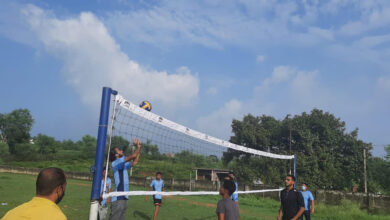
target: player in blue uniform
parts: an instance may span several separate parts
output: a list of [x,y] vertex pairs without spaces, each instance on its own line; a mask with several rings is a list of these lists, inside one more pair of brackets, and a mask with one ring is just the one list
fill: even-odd
[[[125,192],[129,191],[129,181],[128,170],[136,165],[137,165],[140,155],[141,142],[137,139],[133,139],[133,143],[136,147],[134,153],[128,156],[124,156],[123,150],[116,147],[114,149],[110,154],[110,159],[112,162],[112,169],[114,174],[115,186],[115,192]],[[128,202],[128,196],[119,196],[117,197],[112,197],[110,220],[123,220],[125,219]]]
[[[153,189],[153,191],[161,192],[164,191],[165,186],[164,184],[164,180],[160,178],[162,177],[162,173],[160,172],[156,172],[156,178],[152,181],[150,185],[149,190]],[[154,216],[154,220],[158,219],[157,218],[158,213],[162,203],[162,195],[156,194],[154,195],[153,196],[153,202],[155,206]],[[147,197],[144,199],[146,200],[149,198]]]
[[[102,199],[102,200],[99,205],[98,216],[99,216],[99,220],[105,220],[108,212],[108,203],[110,203],[110,199],[112,198],[108,198],[106,199]],[[106,193],[110,193],[111,191],[111,178],[107,177],[106,189],[104,191],[104,180],[106,173],[106,167],[103,167],[103,172],[102,174],[103,178],[101,182],[101,195],[103,195],[103,191]]]
[[305,205],[305,210],[304,215],[306,220],[311,220],[311,214],[314,214],[314,198],[312,194],[308,189],[308,185],[305,183],[303,184],[302,185],[302,189],[301,193],[303,197]]
[[238,208],[239,208],[238,197],[238,184],[236,180],[234,172],[230,171],[232,172],[229,172],[229,175],[234,182],[235,184],[235,190],[233,194],[231,195],[231,199],[235,202]]

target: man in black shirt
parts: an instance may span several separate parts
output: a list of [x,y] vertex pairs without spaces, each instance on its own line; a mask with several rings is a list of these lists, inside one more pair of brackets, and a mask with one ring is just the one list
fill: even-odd
[[301,219],[301,217],[305,210],[303,197],[302,194],[294,189],[295,177],[292,175],[287,175],[285,180],[285,184],[286,188],[285,189],[281,191],[281,205],[277,219],[280,220],[296,220]]

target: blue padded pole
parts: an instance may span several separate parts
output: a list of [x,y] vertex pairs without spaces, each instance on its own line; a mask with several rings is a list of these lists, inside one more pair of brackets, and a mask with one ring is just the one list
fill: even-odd
[[94,175],[93,179],[91,197],[91,201],[99,200],[101,187],[102,174],[104,163],[104,157],[105,149],[109,115],[110,103],[111,94],[115,95],[118,93],[113,89],[107,87],[103,87],[100,115],[98,131],[97,145],[96,152],[94,170]]
[[295,154],[293,159],[294,163],[294,166],[293,164],[294,168],[294,175],[296,179],[296,180],[294,184],[294,188],[296,188],[298,179],[297,176],[297,157]]

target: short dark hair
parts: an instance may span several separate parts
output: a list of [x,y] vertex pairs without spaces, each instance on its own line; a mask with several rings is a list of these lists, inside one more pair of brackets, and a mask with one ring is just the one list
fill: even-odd
[[236,187],[235,183],[231,180],[226,180],[225,182],[224,180],[222,187],[227,190],[228,190],[229,196],[230,196],[235,192],[236,188]]
[[303,183],[301,183],[307,186],[309,186],[309,184],[305,182]]
[[294,182],[296,181],[296,177],[293,175],[290,174],[285,177],[291,177]]
[[162,174],[162,172],[158,171],[156,172],[156,176],[160,174],[161,176]]
[[40,171],[37,178],[36,183],[36,194],[46,196],[51,194],[54,190],[56,188],[65,184],[66,184],[66,178],[64,173],[62,169],[53,167],[49,167],[51,168],[46,168]]
[[114,149],[112,149],[109,153],[109,161],[111,162],[115,160],[116,159],[115,155],[116,153]]
[[232,174],[235,176],[235,173],[233,171],[229,171],[229,175]]

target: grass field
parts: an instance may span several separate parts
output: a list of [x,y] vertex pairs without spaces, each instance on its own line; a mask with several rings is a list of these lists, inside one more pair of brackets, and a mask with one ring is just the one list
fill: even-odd
[[[170,219],[187,220],[216,219],[215,208],[216,210],[216,204],[220,197],[216,196],[175,196],[169,197],[163,201],[163,206],[160,210],[159,219]],[[8,203],[0,206],[0,218],[9,210],[24,202],[28,201],[34,196],[35,190],[35,176],[27,175],[0,173],[0,203]],[[88,219],[90,190],[90,182],[69,179],[67,187],[66,195],[60,205],[63,211],[70,220],[75,219]],[[279,202],[269,199],[252,196],[240,196],[240,214],[242,220],[257,219],[276,219],[276,215],[279,207]],[[390,220],[390,216],[369,215],[365,211],[360,210],[358,206],[346,201],[340,206],[331,206],[319,205],[312,219],[347,219]],[[136,196],[129,199],[129,206],[126,219],[136,219],[143,220],[152,219],[154,207],[150,199],[146,202],[144,196]]]

